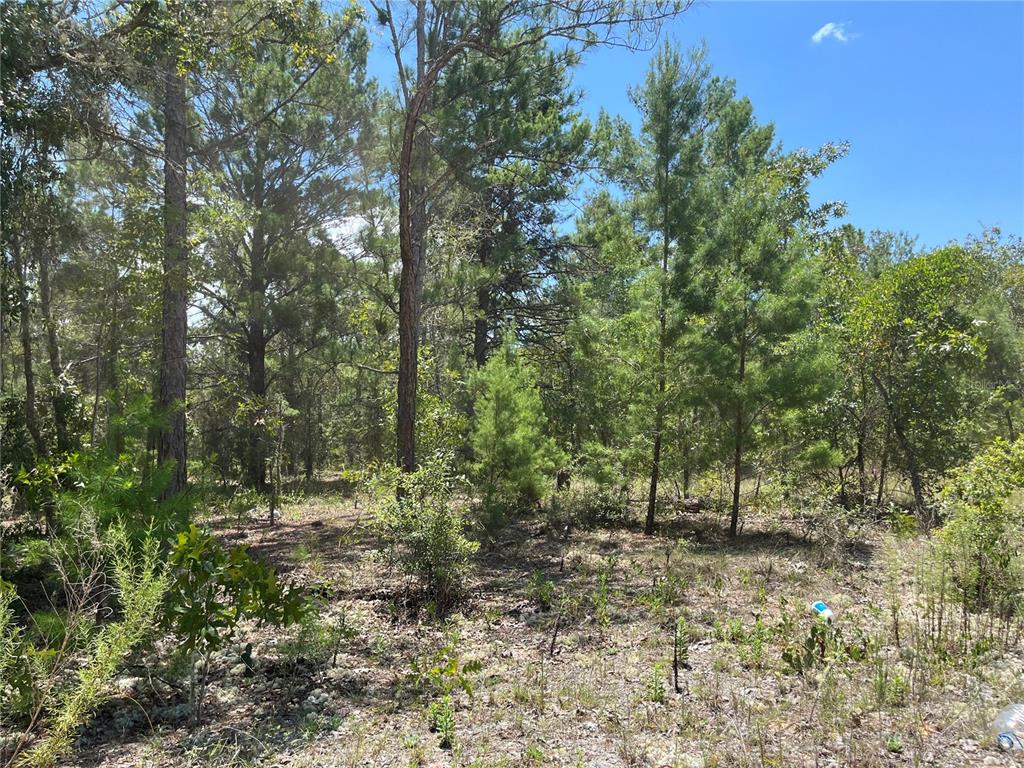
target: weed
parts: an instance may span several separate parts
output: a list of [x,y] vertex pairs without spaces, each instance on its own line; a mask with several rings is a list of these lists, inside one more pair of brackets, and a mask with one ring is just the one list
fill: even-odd
[[454,708],[450,694],[446,694],[430,702],[427,712],[427,718],[428,726],[432,732],[436,732],[439,736],[439,744],[442,749],[450,749],[455,746],[456,729]]
[[448,696],[460,689],[472,698],[474,690],[473,680],[482,667],[480,660],[461,662],[460,655],[461,642],[458,633],[454,630],[450,630],[439,648],[429,655],[414,660],[413,665],[414,683],[417,689]]
[[645,699],[651,703],[664,704],[666,700],[666,696],[664,683],[665,671],[665,666],[664,662],[658,662],[653,665],[645,686]]
[[527,585],[527,593],[533,603],[542,611],[549,611],[554,602],[555,592],[555,587],[554,582],[547,578],[539,571],[534,571]]
[[593,609],[593,615],[596,622],[601,628],[606,628],[610,622],[610,577],[615,565],[615,558],[608,558],[597,571],[597,582],[591,596],[591,601]]

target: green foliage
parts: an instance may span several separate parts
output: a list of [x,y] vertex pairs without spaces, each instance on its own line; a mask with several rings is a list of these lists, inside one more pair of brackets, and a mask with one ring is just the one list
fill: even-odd
[[474,423],[470,440],[474,458],[472,466],[473,475],[482,486],[484,513],[500,520],[505,512],[514,511],[540,498],[560,458],[560,452],[547,434],[547,422],[533,375],[514,346],[513,334],[506,334],[504,344],[473,377],[472,386],[474,393]]
[[33,613],[31,617],[32,622],[28,638],[33,644],[42,647],[60,647],[67,639],[68,617],[60,612],[53,610],[41,610]]
[[0,691],[4,705],[2,710],[7,714],[28,711],[32,693],[31,660],[27,657],[34,652],[34,645],[26,642],[24,628],[17,623],[14,606],[18,598],[16,589],[10,583],[0,580],[0,682]]
[[578,526],[586,529],[605,527],[623,527],[629,522],[629,511],[625,502],[625,496],[621,489],[604,486],[593,487],[588,485],[581,486],[563,490],[552,497],[551,503],[553,507],[557,505],[561,513],[561,517],[571,526]]
[[916,504],[923,504],[926,486],[965,457],[973,402],[970,380],[981,368],[986,349],[970,306],[970,298],[978,289],[979,263],[960,247],[949,247],[914,257],[884,270],[858,301],[850,316],[851,340],[872,383],[882,399],[906,469],[915,488]]
[[662,662],[657,662],[652,667],[645,683],[645,699],[651,703],[664,704],[666,700],[665,681],[666,665]]
[[455,712],[451,696],[446,694],[440,698],[432,701],[428,704],[427,716],[428,726],[431,731],[439,733],[439,746],[443,749],[450,749],[455,746],[456,730]]
[[1024,436],[1012,443],[999,439],[965,465],[954,472],[943,492],[943,498],[950,507],[950,518],[938,535],[937,543],[941,559],[950,571],[960,600],[971,611],[990,609],[1004,616],[1019,614],[1024,598],[1024,527],[1021,520],[1024,509]]
[[793,673],[804,674],[820,663],[825,661],[826,653],[830,643],[834,643],[834,637],[830,632],[830,627],[825,622],[815,620],[812,624],[808,634],[800,644],[790,644],[782,651],[782,660]]
[[458,634],[454,629],[446,632],[443,643],[432,653],[414,660],[412,672],[416,687],[431,697],[427,712],[428,725],[432,731],[439,732],[441,747],[447,749],[455,746],[455,731],[456,727],[453,695],[460,690],[472,698],[474,691],[474,679],[482,668],[482,663],[475,659],[463,662],[460,654],[461,644]]
[[131,540],[139,542],[149,535],[163,542],[187,525],[195,498],[187,493],[166,499],[161,496],[170,478],[172,467],[166,466],[147,472],[127,453],[114,456],[102,451],[87,451],[69,456],[67,474],[62,483],[63,491],[58,498],[58,515],[66,525],[74,524],[84,509],[95,515],[101,531],[113,524],[124,525]]
[[482,668],[482,663],[476,659],[463,662],[461,658],[461,642],[457,630],[451,629],[445,633],[442,643],[429,655],[414,660],[412,671],[417,688],[424,690],[433,695],[451,695],[459,689],[471,697],[474,691],[474,678]]
[[439,611],[445,612],[464,594],[471,556],[480,546],[465,536],[466,521],[453,499],[455,487],[462,479],[452,474],[446,457],[437,456],[414,473],[388,472],[377,479],[378,503],[373,524],[384,546],[387,560],[407,575],[418,578]]
[[223,647],[232,637],[242,619],[254,619],[261,625],[287,626],[299,620],[307,606],[303,591],[299,587],[284,585],[269,567],[249,555],[246,546],[237,546],[227,549],[213,536],[194,525],[179,533],[169,555],[170,582],[163,617],[164,624],[178,636],[185,652],[206,655]]
[[53,555],[53,545],[49,539],[41,537],[27,537],[23,539],[5,542],[2,562],[5,572],[13,573],[20,569],[39,570],[51,564]]
[[847,640],[839,626],[814,617],[807,634],[801,642],[789,642],[782,651],[782,660],[791,673],[805,675],[818,666],[826,666],[842,659],[861,661],[867,658],[873,641],[855,630],[852,639]]
[[607,628],[611,619],[611,600],[612,594],[611,579],[616,566],[616,560],[609,556],[599,567],[596,574],[596,583],[590,595],[590,601],[594,620],[601,629]]
[[298,621],[296,631],[279,646],[280,651],[284,657],[293,663],[305,662],[310,664],[319,672],[336,663],[337,655],[344,645],[358,634],[356,630],[349,622],[345,614],[333,615],[328,612],[328,606],[314,603],[309,610],[304,611]]
[[536,604],[539,610],[544,611],[550,610],[554,603],[555,595],[555,586],[554,582],[544,576],[542,572],[538,571],[534,571],[531,575],[530,579],[527,585],[527,593],[532,601]]
[[[124,528],[114,525],[106,531],[103,545],[104,553],[109,559],[120,612],[120,620],[100,626],[88,643],[83,660],[69,681],[57,677],[64,669],[68,648],[65,634],[58,638],[39,637],[44,651],[50,651],[51,665],[40,662],[40,654],[13,625],[10,591],[0,588],[0,672],[16,684],[27,674],[34,692],[31,725],[36,727],[38,714],[45,713],[43,735],[17,759],[20,766],[51,766],[71,749],[75,733],[109,694],[109,686],[120,665],[157,624],[159,610],[169,582],[154,538],[145,539],[140,548],[132,543]],[[64,626],[76,623],[66,619]]]
[[13,472],[23,469],[28,470],[32,467],[35,457],[35,453],[31,437],[25,423],[23,399],[6,394],[0,400],[0,418],[4,426],[4,447],[2,463],[2,467]]

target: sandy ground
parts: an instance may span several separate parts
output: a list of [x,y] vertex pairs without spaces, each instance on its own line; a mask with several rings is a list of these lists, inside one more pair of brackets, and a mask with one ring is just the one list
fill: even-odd
[[[321,627],[349,627],[352,637],[288,629],[246,627],[237,640],[253,643],[254,675],[239,663],[237,646],[212,659],[205,716],[200,728],[189,728],[184,671],[150,664],[119,681],[126,695],[106,704],[81,738],[77,764],[93,766],[602,766],[959,766],[1024,764],[997,750],[986,724],[1009,701],[1024,700],[1024,656],[1019,645],[942,658],[928,651],[926,614],[914,586],[914,563],[925,542],[919,539],[893,540],[876,530],[836,564],[823,565],[820,550],[789,524],[748,520],[740,537],[727,541],[718,520],[706,513],[673,515],[651,539],[632,529],[571,531],[566,541],[554,539],[542,518],[520,521],[478,554],[469,597],[452,616],[437,620],[415,602],[415,586],[387,570],[367,525],[371,513],[352,498],[330,493],[290,503],[276,525],[221,519],[217,530],[230,542],[244,542],[318,595]],[[798,675],[783,659],[786,648],[801,648],[814,622],[807,604],[825,598],[836,612],[837,651]],[[455,744],[443,750],[425,712],[446,686],[454,688]],[[682,615],[686,662],[675,690],[672,664],[676,621]],[[466,690],[429,673],[454,658],[458,670],[470,662]],[[898,601],[899,646],[890,607]]]

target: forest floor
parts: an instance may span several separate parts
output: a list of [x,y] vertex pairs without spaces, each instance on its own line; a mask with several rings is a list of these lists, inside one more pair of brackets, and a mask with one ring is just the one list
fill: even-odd
[[[928,652],[929,628],[915,604],[915,567],[924,539],[896,539],[876,529],[837,562],[825,565],[819,548],[799,535],[797,523],[749,519],[736,541],[725,538],[720,515],[679,513],[650,539],[634,528],[573,530],[564,542],[551,537],[543,516],[518,522],[477,555],[470,594],[457,613],[439,621],[409,601],[410,585],[387,569],[368,524],[371,512],[354,497],[327,492],[286,505],[276,525],[223,517],[213,522],[226,540],[249,544],[285,574],[321,595],[313,625],[283,630],[251,627],[237,639],[252,642],[253,671],[239,663],[238,647],[213,658],[202,725],[189,728],[183,671],[121,679],[126,696],[105,705],[79,741],[77,764],[92,766],[602,766],[926,766],[1023,765],[997,749],[987,725],[1000,707],[1024,699],[1024,653],[993,650],[984,643],[960,658]],[[825,599],[836,613],[826,663],[818,659],[814,640],[802,675],[784,660],[787,647],[799,657],[815,623],[808,603]],[[455,744],[445,750],[428,726],[427,707],[454,686]],[[687,665],[679,670],[679,693],[673,683],[673,634],[682,614]],[[442,672],[452,658],[465,675],[471,694]],[[342,623],[353,631],[333,653],[338,634],[324,629]],[[891,607],[899,606],[899,644]]]

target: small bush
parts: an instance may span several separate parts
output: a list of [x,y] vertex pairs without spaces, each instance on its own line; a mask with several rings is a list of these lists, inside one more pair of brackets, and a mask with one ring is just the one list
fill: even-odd
[[440,747],[444,749],[451,749],[455,743],[455,718],[454,707],[450,695],[445,695],[430,702],[427,713],[428,727],[439,735]]
[[231,640],[239,623],[244,619],[254,619],[261,625],[287,626],[301,619],[308,605],[300,588],[282,584],[272,569],[249,555],[247,548],[240,546],[227,549],[211,534],[192,524],[187,531],[179,533],[169,557],[170,584],[164,608],[163,623],[179,638],[181,650],[201,663],[193,663],[192,690],[193,718],[198,721],[205,689],[208,657]]
[[456,722],[453,696],[460,690],[472,698],[474,691],[473,681],[482,668],[481,661],[474,659],[463,662],[460,655],[461,643],[457,630],[448,630],[441,645],[432,653],[414,660],[412,667],[413,681],[415,688],[431,697],[427,712],[428,727],[439,734],[441,748],[448,749],[455,746],[455,736]]
[[[20,699],[27,702],[28,729],[14,749],[19,765],[51,766],[71,749],[75,733],[109,694],[109,686],[122,662],[138,647],[155,624],[167,582],[157,543],[151,538],[144,540],[140,549],[132,545],[124,528],[114,525],[108,529],[100,546],[111,571],[114,595],[120,608],[120,620],[100,626],[87,641],[84,656],[76,667],[72,667],[73,654],[65,636],[84,620],[88,595],[75,602],[76,616],[64,617],[60,643],[50,646],[48,637],[39,635],[37,646],[15,625],[12,607],[14,592],[8,588],[0,589],[0,678],[17,688],[21,686],[31,689],[31,694]],[[43,726],[44,732],[28,750],[24,749],[33,732]],[[9,691],[4,691],[4,700],[10,703]]]
[[645,686],[645,699],[651,703],[662,704],[666,702],[666,696],[664,680],[665,678],[665,664],[662,662],[657,662],[652,667]]
[[539,610],[544,611],[550,610],[554,603],[555,591],[555,587],[554,582],[547,578],[539,571],[535,571],[532,575],[527,586],[527,592],[531,600],[535,603]]
[[556,497],[562,516],[572,525],[587,529],[607,527],[624,527],[629,521],[629,514],[624,495],[607,486],[600,486],[596,488],[584,488],[561,491]]
[[950,518],[938,535],[937,543],[941,560],[949,570],[960,601],[969,611],[994,610],[1006,617],[1019,612],[1024,591],[1024,514],[1024,436],[1013,443],[1000,439],[966,465],[955,472],[943,492],[943,498],[951,508]]
[[439,611],[445,612],[463,596],[471,556],[480,546],[465,536],[466,525],[463,515],[453,503],[454,486],[459,479],[453,475],[443,457],[436,458],[415,473],[386,476],[379,481],[377,490],[380,501],[375,518],[375,528],[384,545],[387,560],[407,575],[419,579]]
[[301,660],[310,663],[319,672],[336,663],[337,656],[344,644],[356,636],[356,631],[348,622],[345,614],[331,615],[328,605],[314,605],[311,610],[304,612],[293,635],[284,641],[279,649],[286,659],[295,664]]

